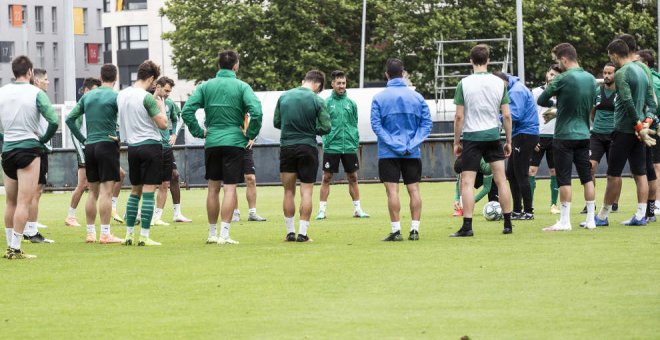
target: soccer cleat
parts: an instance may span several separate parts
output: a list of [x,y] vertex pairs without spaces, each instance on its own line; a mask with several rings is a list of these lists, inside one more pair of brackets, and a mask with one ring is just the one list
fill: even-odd
[[173,221],[179,223],[188,223],[192,222],[192,220],[186,217],[181,214],[179,214],[173,218]]
[[394,242],[403,241],[403,238],[399,230],[395,232],[391,233],[382,241],[390,242]]
[[560,214],[560,210],[557,206],[556,204],[552,204],[550,208],[551,215],[552,214]]
[[306,235],[298,234],[297,237],[296,242],[313,242],[313,240]]
[[511,220],[521,220],[524,214],[525,213],[521,212],[512,211],[511,214]]
[[260,216],[255,213],[254,214],[250,213],[248,217],[248,221],[255,221],[260,222],[267,221],[267,219]]
[[520,220],[534,220],[534,214],[532,213],[523,212],[519,219]]
[[152,220],[152,221],[151,225],[156,226],[169,226],[170,224],[166,222],[162,221],[162,219],[157,219],[159,220]]
[[630,226],[645,226],[647,225],[647,221],[646,218],[638,219],[637,220],[636,216],[633,216],[630,220],[624,221],[622,223],[623,225]]
[[55,241],[50,239],[45,238],[43,235],[38,232],[35,235],[29,236],[25,234],[23,235],[24,241],[28,241],[32,243],[55,243]]
[[113,209],[112,212],[112,216],[113,220],[119,223],[124,224],[125,222],[123,218],[119,215],[115,209]]
[[90,232],[89,231],[86,235],[85,243],[95,243],[96,241],[96,233]]
[[552,226],[541,229],[546,232],[566,231],[571,231],[572,229],[570,225],[565,225],[563,224],[559,221],[558,221]]
[[117,244],[124,243],[124,240],[117,237],[111,234],[101,234],[99,241],[100,244]]
[[232,238],[226,238],[219,237],[217,243],[219,245],[235,245],[239,244],[239,242],[231,239]]
[[216,236],[211,236],[207,238],[206,244],[214,244],[218,243],[218,237]]
[[316,217],[315,219],[318,220],[326,219],[326,216],[325,211],[319,211],[319,212]]
[[504,227],[502,233],[505,234],[512,234],[512,232],[513,232],[511,227]]
[[455,209],[453,214],[451,215],[454,217],[459,217],[463,216],[463,209]]
[[162,244],[153,240],[148,237],[147,237],[140,235],[139,240],[137,245],[140,246],[158,246],[162,245]]
[[619,205],[617,204],[619,203],[614,203],[612,206],[612,210],[610,211],[614,212],[618,212]]
[[9,260],[32,259],[36,258],[38,256],[24,253],[21,249],[16,249],[8,248],[6,253],[4,257],[8,259]]
[[472,237],[474,234],[472,229],[468,229],[460,228],[456,233],[448,235],[451,237]]
[[68,216],[65,220],[65,224],[66,226],[75,227],[80,227],[80,225],[77,220],[76,216]]
[[416,230],[411,230],[409,234],[408,240],[415,241],[419,240],[419,232]]
[[360,209],[355,211],[354,212],[353,217],[358,218],[368,218],[371,216]]
[[291,232],[286,235],[285,240],[287,242],[295,242],[296,240],[296,234],[293,232]]
[[652,222],[656,222],[656,220],[657,220],[655,215],[651,216],[648,216],[646,217],[647,223]]
[[[608,226],[609,226],[609,223],[608,218],[606,218],[602,220],[598,218],[598,214],[594,217],[594,221],[595,227]],[[586,222],[581,222],[580,225],[580,227],[585,228],[587,224]]]
[[133,233],[127,233],[123,243],[121,244],[128,246],[132,246],[135,242],[134,238],[135,238]]
[[9,255],[12,251],[12,249],[8,247],[3,255],[3,258],[7,259],[9,256]]
[[236,212],[234,212],[232,217],[231,222],[239,222],[240,220],[240,213]]
[[587,212],[587,207],[586,204],[581,212],[580,210],[580,214],[586,214]]

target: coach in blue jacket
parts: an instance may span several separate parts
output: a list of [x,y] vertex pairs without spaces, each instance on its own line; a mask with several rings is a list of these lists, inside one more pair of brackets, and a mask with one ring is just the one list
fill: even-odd
[[400,222],[399,180],[402,177],[410,197],[410,206],[412,219],[409,240],[418,240],[422,203],[419,187],[422,169],[420,145],[428,136],[432,127],[432,122],[428,106],[421,95],[408,87],[403,78],[404,66],[402,61],[398,59],[389,59],[386,64],[387,88],[373,97],[371,115],[371,126],[378,139],[379,176],[385,187],[388,198],[388,207],[391,221],[392,233],[383,241],[403,241]]
[[512,220],[530,220],[534,218],[533,211],[533,197],[529,177],[529,167],[532,154],[539,140],[539,123],[535,100],[530,90],[517,77],[499,72],[494,72],[495,75],[503,79],[507,86],[509,96],[512,121],[512,153],[507,162],[506,173],[510,186],[513,202]]

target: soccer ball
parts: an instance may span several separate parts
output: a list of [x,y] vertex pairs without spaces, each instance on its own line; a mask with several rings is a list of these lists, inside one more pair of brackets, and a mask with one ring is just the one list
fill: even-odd
[[499,202],[495,201],[491,201],[487,203],[486,203],[483,209],[483,215],[486,220],[491,221],[501,220],[503,218],[501,206],[500,206]]

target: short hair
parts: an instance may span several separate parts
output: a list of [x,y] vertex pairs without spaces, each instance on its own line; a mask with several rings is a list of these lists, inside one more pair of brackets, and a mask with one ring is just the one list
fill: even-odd
[[29,70],[33,69],[33,64],[27,56],[22,55],[15,58],[12,62],[12,71],[15,78],[20,78],[18,77],[26,76]]
[[655,60],[653,55],[653,51],[648,49],[643,49],[645,50],[640,50],[635,53],[640,57],[641,61],[645,63],[649,68],[654,68],[655,64]]
[[603,68],[608,67],[612,67],[616,69],[616,65],[612,62],[610,61],[606,63]]
[[492,74],[498,77],[504,81],[507,81],[508,83],[508,75],[501,71],[494,71]]
[[239,58],[238,54],[235,52],[231,50],[227,50],[220,52],[218,56],[218,67],[221,69],[232,69],[234,65],[238,62]]
[[325,75],[322,71],[316,70],[310,70],[310,71],[306,73],[304,80],[305,81],[316,83],[320,83],[320,87],[319,92],[323,90],[324,89],[325,81]]
[[559,64],[552,64],[549,69],[548,71],[552,70],[558,73],[562,73],[563,71]]
[[627,57],[629,53],[629,48],[627,44],[622,40],[617,38],[610,42],[607,48],[608,53],[616,55],[620,57]]
[[47,73],[48,72],[44,69],[40,68],[34,68],[33,71],[33,79],[42,79],[46,77]]
[[156,81],[156,85],[161,85],[159,86],[164,87],[167,85],[171,85],[169,86],[174,87],[175,85],[174,80],[166,76],[162,76],[164,77],[161,77]]
[[138,67],[137,78],[139,80],[145,80],[153,76],[153,79],[157,79],[160,75],[160,67],[151,60],[146,60]]
[[478,44],[471,49],[470,54],[470,58],[475,65],[485,65],[487,62],[489,58],[490,54],[490,49],[488,45],[484,44]]
[[615,39],[619,39],[625,42],[625,43],[628,47],[629,51],[629,53],[635,52],[637,50],[637,46],[636,39],[630,34],[625,33],[617,36]]
[[340,70],[336,70],[331,72],[331,80],[335,80],[338,78],[344,78],[346,77],[345,72],[344,72]]
[[577,52],[575,48],[572,44],[568,43],[561,43],[557,45],[552,49],[552,54],[554,54],[557,59],[564,57],[571,61],[577,61]]
[[115,82],[117,78],[117,72],[118,74],[117,68],[115,65],[111,64],[104,64],[101,68],[100,74],[101,78],[101,81],[110,83],[111,82]]
[[86,89],[90,89],[91,90],[94,86],[99,87],[103,84],[101,82],[99,79],[91,77],[84,79],[82,87],[82,90]]
[[386,71],[390,78],[399,78],[403,77],[404,65],[402,61],[400,59],[396,58],[391,58],[387,60],[386,65]]

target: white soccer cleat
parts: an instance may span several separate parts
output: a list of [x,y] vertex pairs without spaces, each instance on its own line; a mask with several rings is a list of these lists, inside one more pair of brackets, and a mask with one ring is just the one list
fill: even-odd
[[219,236],[217,243],[219,245],[235,245],[239,244],[239,242],[231,239],[232,238],[227,238],[227,239],[220,237]]
[[208,237],[208,238],[206,242],[206,244],[214,244],[218,243],[218,238],[219,240],[218,236],[212,236]]
[[570,224],[567,225],[563,224],[559,221],[558,221],[552,226],[541,229],[545,232],[567,231],[571,231],[572,229]]
[[238,213],[234,212],[232,218],[231,222],[239,222],[240,220],[240,213]]
[[180,215],[174,217],[173,220],[174,222],[181,223],[191,223],[192,221],[192,220],[186,217],[181,214],[178,214]]

